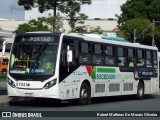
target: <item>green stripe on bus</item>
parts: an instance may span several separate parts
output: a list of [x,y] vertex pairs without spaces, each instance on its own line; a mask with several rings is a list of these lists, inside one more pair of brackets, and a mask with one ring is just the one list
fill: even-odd
[[95,66],[92,72],[91,77],[92,79],[96,79],[96,68]]
[[116,69],[114,68],[97,68],[97,72],[104,73],[115,73],[116,71]]

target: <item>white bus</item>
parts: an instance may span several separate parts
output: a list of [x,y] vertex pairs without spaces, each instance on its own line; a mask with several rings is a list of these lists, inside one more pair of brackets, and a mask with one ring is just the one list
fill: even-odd
[[56,33],[38,32],[29,33],[21,34],[16,36],[12,47],[9,67],[8,78],[8,95],[11,97],[19,96],[20,97],[48,98],[63,100],[78,99],[80,104],[86,104],[90,103],[91,98],[96,97],[108,96],[127,95],[136,95],[138,99],[142,99],[144,96],[144,94],[150,94],[155,92],[159,92],[159,72],[158,51],[156,47],[148,46],[144,45],[125,42],[115,41],[98,38],[88,37],[83,35],[75,34]]

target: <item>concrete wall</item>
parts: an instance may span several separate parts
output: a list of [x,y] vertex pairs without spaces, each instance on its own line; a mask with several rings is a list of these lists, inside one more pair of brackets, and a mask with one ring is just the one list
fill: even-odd
[[[117,27],[117,21],[101,20],[86,20],[85,23],[85,25],[88,25],[92,27],[100,26],[102,29],[102,30],[106,31],[110,31]],[[13,31],[17,29],[20,24],[26,23],[29,21],[18,21],[10,20],[6,20],[4,21],[0,21],[0,28],[2,28],[4,30]],[[67,20],[62,21],[64,22],[64,28],[66,31],[66,32],[70,31],[70,28]],[[81,24],[76,24],[79,25]]]

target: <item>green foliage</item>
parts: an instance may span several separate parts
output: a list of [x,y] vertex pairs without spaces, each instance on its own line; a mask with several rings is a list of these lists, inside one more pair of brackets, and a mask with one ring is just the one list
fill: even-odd
[[[18,0],[18,5],[23,6],[24,6],[25,10],[33,9],[31,8],[35,5],[38,5],[39,6],[39,10],[42,14],[45,10],[46,11],[50,9],[53,9],[55,14],[53,15],[56,16],[56,11],[57,9],[63,13],[66,12],[71,12],[72,9],[73,10],[79,12],[80,10],[80,5],[83,4],[90,4],[91,2],[91,0]],[[70,11],[68,11],[69,9]]]
[[80,26],[78,26],[74,28],[71,32],[76,33],[82,33],[83,34],[88,32],[88,27],[84,25]]
[[[75,29],[76,28],[76,24],[81,23],[79,24],[84,24],[85,23],[84,20],[85,20],[89,17],[84,14],[80,13],[77,17],[72,14],[69,15],[69,21],[68,22],[71,28],[72,33]],[[84,28],[86,27],[82,26],[83,29],[86,29]]]
[[[122,29],[120,29],[122,33],[121,32],[121,36],[123,32],[124,38],[125,38],[131,42],[133,42],[134,32],[135,29],[136,31],[136,37],[138,37],[136,41],[142,43],[144,39],[150,37],[152,34],[152,22],[151,24],[150,20],[143,18],[137,18],[129,20],[120,28]],[[141,36],[140,34],[143,32],[143,33]]]
[[[151,39],[153,32],[152,28],[153,26],[152,22],[153,20],[158,21],[160,20],[160,0],[127,0],[126,3],[121,6],[122,15],[118,16],[118,27],[121,31],[120,35],[123,36],[128,39],[133,42],[133,37],[134,29],[136,29],[136,35],[138,35],[140,34],[145,30],[145,32],[138,38],[137,37],[137,42],[139,42],[145,44],[147,44],[146,43],[151,45]],[[160,40],[160,36],[159,34],[160,32],[157,30],[160,30],[160,29],[159,25],[156,25],[155,28],[155,38],[158,42]],[[147,30],[146,30],[145,29],[147,28]],[[148,27],[149,26],[151,27]]]
[[90,33],[94,34],[92,33],[96,34],[100,34],[98,35],[103,34],[103,31],[100,26],[98,26],[95,28],[91,27],[89,33]]
[[99,34],[99,35],[103,34],[103,30],[99,27],[101,26],[94,27],[96,28],[92,27],[91,27],[87,25],[84,25],[80,26],[76,26],[71,32],[77,33],[88,34]]
[[[69,20],[69,24],[72,30],[75,29],[75,25],[78,19],[79,20],[83,20],[87,18],[88,17],[84,14],[78,12],[80,12],[81,5],[84,4],[91,4],[91,0],[18,0],[18,5],[23,6],[24,6],[25,10],[29,10],[32,9],[32,8],[35,4],[39,6],[39,10],[42,14],[45,11],[52,9],[54,10],[54,15],[56,18],[57,14],[56,10],[57,10],[61,12],[66,15],[68,20]],[[52,20],[48,20],[53,22],[55,21],[53,18]],[[55,29],[53,25],[53,31],[55,31],[56,27]]]
[[23,6],[24,6],[25,11],[26,10],[30,10],[34,5],[34,1],[36,0],[19,0],[18,3],[18,5]]
[[49,31],[60,32],[64,32],[62,20],[59,16],[55,16],[57,17],[44,18],[44,17],[42,18],[38,18],[38,20],[32,20],[28,22],[30,23],[26,23],[19,25],[18,29],[13,32],[16,34],[28,32],[39,31]]

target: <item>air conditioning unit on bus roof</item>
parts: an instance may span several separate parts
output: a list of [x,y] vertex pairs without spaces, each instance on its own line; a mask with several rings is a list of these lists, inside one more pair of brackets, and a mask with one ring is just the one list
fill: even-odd
[[35,31],[33,32],[25,32],[28,33],[54,33],[50,31]]
[[140,43],[139,43],[135,43],[133,44],[140,45]]
[[96,34],[83,34],[84,36],[96,38],[102,38],[100,35]]

